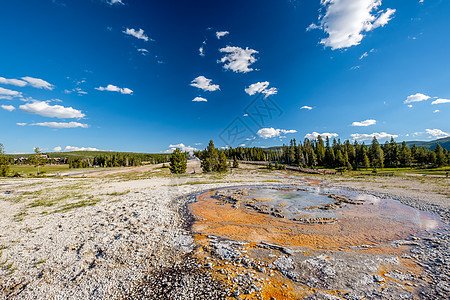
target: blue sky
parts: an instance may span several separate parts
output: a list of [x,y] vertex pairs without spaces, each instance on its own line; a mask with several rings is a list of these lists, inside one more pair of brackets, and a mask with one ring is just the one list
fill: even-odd
[[[178,145],[187,150],[203,148],[211,138],[221,147],[282,145],[292,139],[314,138],[319,135],[369,142],[374,134],[383,142],[393,136],[398,140],[429,140],[447,136],[450,132],[450,35],[450,2],[441,0],[347,0],[311,1],[301,0],[229,1],[47,0],[16,0],[0,2],[0,141],[9,153],[31,152],[35,146],[48,151],[91,149],[144,152],[166,152]],[[254,110],[267,115],[261,119]],[[264,108],[273,109],[270,116]]]

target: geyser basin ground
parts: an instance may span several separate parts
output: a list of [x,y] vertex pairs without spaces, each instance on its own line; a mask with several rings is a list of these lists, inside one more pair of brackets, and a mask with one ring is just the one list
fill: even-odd
[[[298,187],[261,187],[255,186],[211,190],[199,195],[196,202],[189,207],[196,220],[192,226],[193,231],[197,233],[196,240],[202,246],[197,253],[200,259],[206,259],[218,278],[231,285],[237,295],[290,298],[318,297],[323,294],[341,297],[346,296],[380,298],[387,295],[397,297],[416,298],[428,279],[423,277],[423,270],[408,254],[415,241],[427,237],[430,232],[446,231],[447,227],[437,216],[417,210],[392,199],[381,199],[371,195],[321,188],[316,186]],[[231,279],[241,274],[250,274],[252,284],[235,284]]]

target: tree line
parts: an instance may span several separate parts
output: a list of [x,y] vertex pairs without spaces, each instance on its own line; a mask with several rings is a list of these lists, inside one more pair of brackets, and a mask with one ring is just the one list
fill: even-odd
[[[392,138],[381,145],[375,137],[374,137],[370,146],[356,141],[352,143],[347,139],[343,144],[338,138],[331,141],[328,137],[324,140],[319,135],[316,140],[305,139],[302,143],[292,139],[289,145],[283,145],[280,149],[248,148],[241,147],[222,150],[228,159],[232,159],[235,157],[240,160],[249,161],[260,161],[277,162],[282,164],[314,168],[320,167],[333,168],[344,168],[351,170],[373,168],[382,168],[387,167],[391,168],[402,167],[440,167],[450,164],[450,152],[442,148],[438,143],[435,149],[431,150],[414,145],[409,147],[405,141],[399,144]],[[206,150],[197,153],[200,157]]]
[[39,176],[39,168],[48,164],[68,164],[70,168],[108,167],[119,167],[138,166],[143,164],[144,162],[154,164],[169,162],[170,154],[158,154],[136,153],[108,152],[100,152],[97,154],[96,152],[76,153],[42,153],[38,147],[35,147],[34,154],[18,155],[5,155],[3,144],[0,143],[0,176],[6,176],[10,175],[10,165],[34,165],[37,169],[37,173]]

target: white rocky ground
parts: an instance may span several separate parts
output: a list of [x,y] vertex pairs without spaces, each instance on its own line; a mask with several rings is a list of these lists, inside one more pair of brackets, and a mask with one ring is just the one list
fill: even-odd
[[[234,185],[295,183],[300,177],[291,173],[273,173],[248,167],[224,176],[199,174],[197,161],[187,169],[191,174],[177,177],[168,175],[168,169],[149,168],[143,171],[136,169],[75,178],[0,179],[0,299],[37,299],[42,298],[55,299],[122,298],[126,295],[131,297],[130,290],[156,268],[180,262],[184,253],[192,247],[192,238],[184,229],[179,210],[185,203],[177,201],[178,197],[211,188]],[[407,188],[399,188],[399,194],[403,189],[405,198],[416,195],[415,202],[420,203],[423,195],[424,202],[439,206],[448,215],[449,198],[438,191],[426,192],[420,195]],[[342,182],[333,181],[334,185],[357,187],[354,182],[346,180]],[[368,189],[372,183],[359,183],[359,187]]]

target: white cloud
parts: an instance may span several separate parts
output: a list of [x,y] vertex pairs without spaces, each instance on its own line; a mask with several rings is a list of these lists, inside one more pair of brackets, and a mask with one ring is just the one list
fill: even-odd
[[385,25],[391,20],[396,10],[389,8],[385,11],[378,9],[382,2],[381,0],[321,0],[321,4],[325,9],[325,14],[319,16],[319,24],[315,25],[311,24],[307,29],[308,31],[312,29],[322,29],[329,37],[322,39],[320,43],[333,50],[346,48],[360,44],[361,41],[364,37],[364,33]]
[[416,93],[416,94],[408,96],[406,100],[404,100],[404,104],[406,104],[416,102],[426,101],[426,100],[430,99],[430,96],[425,95],[421,93]]
[[54,147],[53,150],[54,151],[58,152],[62,150],[62,147],[58,146],[56,147]]
[[0,87],[0,99],[12,99],[12,97],[21,97],[23,93],[16,91],[3,88]]
[[137,31],[134,29],[127,28],[123,33],[130,35],[142,40],[147,41],[149,40],[148,36],[145,35],[143,29],[140,29]]
[[108,4],[112,5],[117,4],[119,4],[123,5],[125,4],[121,1],[123,0],[109,0]]
[[197,97],[192,100],[194,102],[207,102],[207,99],[201,97]]
[[27,82],[22,80],[14,79],[7,79],[3,77],[0,77],[0,84],[5,84],[12,85],[20,87],[23,87],[27,85]]
[[21,126],[25,126],[28,124],[26,123],[16,123],[16,125]]
[[264,139],[266,139],[280,136],[282,134],[296,133],[298,131],[294,130],[288,130],[269,128],[261,128],[257,133],[258,136]]
[[64,150],[65,151],[100,151],[99,149],[91,147],[82,147],[70,146],[66,146]]
[[334,138],[338,136],[338,134],[336,133],[326,133],[328,132],[322,133],[314,132],[312,133],[306,134],[305,137],[306,138],[310,140],[314,140],[318,138],[319,134],[322,138],[326,138],[326,137],[330,138]]
[[410,105],[407,106],[410,108],[412,108],[414,106],[410,104]]
[[368,126],[375,125],[377,121],[372,119],[369,119],[364,121],[358,122],[354,122],[353,121],[352,126],[356,126],[363,127]]
[[125,94],[129,95],[133,93],[133,92],[131,89],[127,88],[120,88],[114,85],[109,84],[105,87],[99,87],[94,89],[101,91],[105,91],[120,92],[121,94]]
[[139,53],[140,52],[142,55],[146,56],[149,52],[148,50],[144,48],[139,48],[141,49],[137,49]]
[[235,72],[239,73],[246,73],[254,70],[248,67],[257,61],[257,60],[253,55],[258,53],[258,51],[248,48],[244,49],[239,47],[228,46],[219,50],[223,53],[229,53],[222,57],[220,62],[224,63],[224,68],[229,69]]
[[440,98],[436,100],[435,100],[430,104],[434,105],[448,103],[450,103],[450,99],[444,99]]
[[29,125],[32,126],[38,126],[54,128],[58,129],[69,128],[76,128],[78,127],[83,128],[87,128],[90,126],[89,125],[76,122],[42,122],[40,123],[34,123]]
[[1,108],[10,112],[16,109],[14,106],[10,105],[1,105]]
[[198,76],[198,77],[191,81],[191,86],[199,88],[203,90],[204,91],[213,91],[220,90],[220,89],[219,85],[213,84],[211,84],[212,79],[207,79],[206,77],[202,76]]
[[220,31],[216,32],[216,35],[217,39],[221,39],[220,38],[225,36],[229,34],[229,32],[227,31]]
[[433,113],[437,113],[441,111],[437,109],[433,111]]
[[277,94],[278,91],[277,88],[273,87],[268,89],[268,87],[270,83],[266,81],[264,82],[259,82],[252,84],[247,88],[245,90],[246,93],[250,95],[253,95],[257,93],[261,93],[265,94],[265,97],[267,97],[271,95]]
[[27,82],[30,86],[41,89],[53,90],[54,88],[54,86],[48,82],[44,80],[27,76],[28,77],[22,77],[23,80]]
[[[75,88],[71,90],[69,90],[65,89],[64,92],[64,93],[69,94],[73,92],[75,92],[79,94],[79,95],[83,95],[87,94],[87,92],[78,87]],[[59,102],[61,102],[60,100]]]
[[443,131],[439,129],[425,129],[426,133],[430,135],[430,138],[444,138],[450,136],[450,134]]
[[380,27],[383,27],[388,24],[388,22],[393,18],[393,14],[397,11],[394,9],[390,9],[389,7],[386,11],[381,13],[373,24],[373,29]]
[[369,56],[369,53],[371,53],[375,51],[375,49],[371,49],[369,52],[365,52],[360,56],[359,60],[365,59],[364,58]]
[[164,151],[168,153],[169,153],[173,152],[176,148],[180,148],[182,152],[187,152],[191,153],[195,151],[198,151],[199,149],[190,146],[186,146],[182,143],[174,145],[170,144],[169,147],[171,149]]
[[67,118],[82,118],[86,115],[79,110],[75,109],[71,107],[66,107],[59,105],[50,105],[46,102],[42,101],[36,101],[18,106],[22,110],[29,113],[43,116],[45,117],[58,118],[62,119]]
[[382,133],[363,134],[351,134],[352,139],[357,141],[372,140],[374,136],[375,137],[378,139],[387,139],[393,137],[391,138],[396,138],[399,136],[394,134],[389,134],[385,132],[380,132]]
[[307,105],[303,106],[299,109],[301,109],[312,110],[313,108],[309,106],[305,106]]
[[199,49],[199,55],[201,56],[205,56],[204,49],[204,48],[202,45]]

